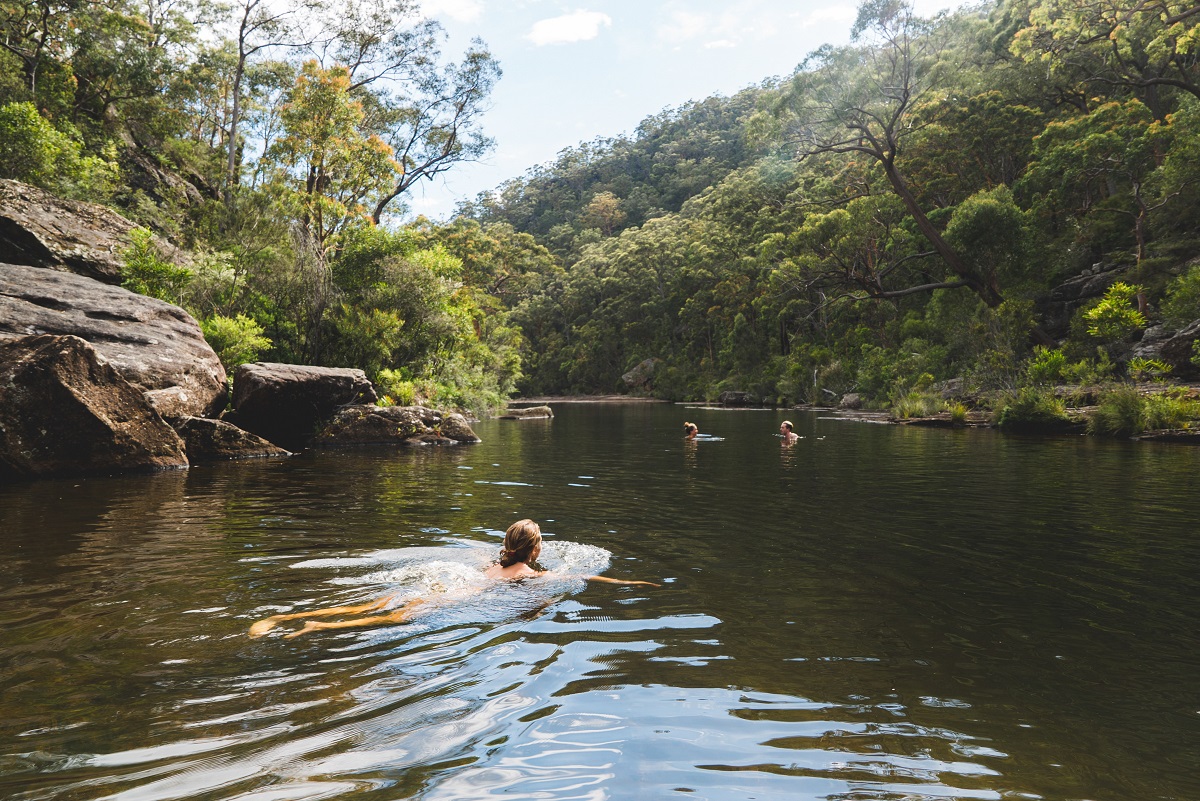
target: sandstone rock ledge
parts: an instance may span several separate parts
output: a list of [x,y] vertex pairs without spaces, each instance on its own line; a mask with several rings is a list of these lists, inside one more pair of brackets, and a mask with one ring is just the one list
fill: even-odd
[[444,414],[436,410],[420,407],[383,407],[362,404],[342,407],[331,422],[316,436],[311,444],[312,448],[333,449],[372,445],[451,445],[481,442],[462,415],[456,413]]
[[540,419],[553,418],[553,410],[548,406],[542,405],[532,407],[507,409],[504,413],[499,415],[499,419]]

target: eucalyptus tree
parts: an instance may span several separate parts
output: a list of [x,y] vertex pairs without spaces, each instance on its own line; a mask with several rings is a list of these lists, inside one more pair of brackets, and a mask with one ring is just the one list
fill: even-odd
[[248,70],[260,55],[274,54],[281,50],[303,47],[311,43],[311,38],[304,33],[302,16],[314,12],[319,0],[236,0],[232,5],[223,7],[228,13],[235,56],[229,96],[230,110],[225,138],[226,154],[226,173],[224,185],[225,204],[232,206],[234,197],[233,188],[241,182],[238,156],[241,146],[239,129],[241,125],[244,85]]
[[1021,185],[1035,195],[1037,208],[1052,210],[1062,209],[1078,217],[1094,212],[1115,214],[1129,218],[1136,245],[1136,259],[1139,264],[1146,256],[1149,218],[1194,183],[1194,179],[1171,180],[1172,172],[1159,169],[1175,135],[1174,126],[1156,121],[1147,107],[1135,98],[1124,102],[1110,102],[1096,107],[1091,113],[1052,123],[1034,140],[1036,158]]
[[[910,185],[905,168],[907,152],[915,136],[936,120],[951,76],[945,57],[950,45],[951,27],[917,16],[907,0],[867,0],[861,6],[852,33],[854,44],[843,48],[824,47],[804,61],[778,111],[786,124],[785,141],[802,160],[828,154],[854,161],[863,159],[880,169],[890,190],[897,196],[931,250],[902,258],[938,257],[949,274],[906,287],[864,286],[873,297],[883,298],[960,287],[970,288],[991,309],[1005,301],[995,276],[967,261],[944,237]],[[1053,341],[1035,325],[1033,336],[1044,345]]]
[[1010,48],[1014,54],[1045,66],[1050,75],[1070,75],[1091,87],[1107,93],[1122,89],[1135,91],[1157,119],[1162,120],[1171,108],[1161,95],[1161,89],[1176,89],[1200,98],[1200,5],[1191,0],[1026,0],[1016,3],[1025,23],[1014,37]]
[[375,202],[371,217],[378,224],[389,205],[421,179],[431,179],[461,163],[478,159],[494,145],[482,132],[481,123],[492,88],[502,72],[483,42],[474,38],[459,63],[444,61],[440,49],[446,33],[436,21],[423,17],[416,0],[363,0],[359,2],[327,3],[321,17],[324,34],[313,44],[316,57],[325,68],[340,64],[349,71],[351,90],[361,95],[369,114],[368,126],[392,147],[403,170]]
[[[77,0],[4,0],[0,5],[0,49],[7,58],[0,60],[0,66],[10,79],[16,76],[11,67],[16,66],[20,78],[6,94],[11,95],[5,100],[38,101],[44,106],[53,107],[52,93],[69,93],[72,80],[69,61],[75,14],[83,4]],[[18,85],[24,91],[19,96],[11,96]]]

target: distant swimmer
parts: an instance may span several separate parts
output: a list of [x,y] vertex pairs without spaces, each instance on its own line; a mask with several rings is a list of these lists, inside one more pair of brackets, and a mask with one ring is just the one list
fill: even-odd
[[700,433],[696,424],[691,422],[685,422],[684,427],[684,437],[685,441],[697,441],[718,442],[723,441],[723,438],[715,435]]
[[[334,629],[359,628],[383,625],[405,623],[411,618],[418,607],[429,602],[428,598],[410,598],[401,593],[389,595],[361,605],[331,607],[303,612],[274,615],[255,622],[249,629],[249,637],[254,638],[262,637],[282,622],[309,618],[330,617],[380,612],[380,614],[328,622],[308,620],[301,629],[284,636],[289,639],[314,631]],[[486,579],[515,581],[553,575],[551,571],[540,571],[531,566],[541,553],[542,539],[539,524],[529,519],[522,519],[508,527],[499,559],[484,570]],[[583,576],[588,581],[623,585],[662,586],[648,581],[624,581],[596,575]]]
[[793,432],[793,422],[785,420],[781,423],[780,428],[781,445],[786,446],[793,445],[799,439],[798,435]]

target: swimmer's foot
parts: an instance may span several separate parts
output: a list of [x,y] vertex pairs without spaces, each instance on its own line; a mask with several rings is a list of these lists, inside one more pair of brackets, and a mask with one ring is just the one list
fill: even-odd
[[304,627],[296,631],[284,635],[284,639],[292,639],[313,631],[315,631],[323,627],[319,622],[311,621],[304,625]]
[[249,638],[259,638],[265,635],[275,627],[279,621],[273,617],[269,617],[254,623],[250,628],[248,634]]

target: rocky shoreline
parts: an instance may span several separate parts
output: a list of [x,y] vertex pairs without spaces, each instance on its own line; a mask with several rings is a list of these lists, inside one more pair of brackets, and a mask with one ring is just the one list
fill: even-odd
[[[342,448],[369,444],[410,445],[452,445],[480,441],[462,415],[423,408],[378,406],[378,395],[362,370],[263,363],[240,365],[230,382],[224,366],[204,338],[198,322],[180,307],[118,287],[120,256],[129,246],[133,224],[103,206],[63,201],[46,192],[11,181],[0,183],[0,482],[69,475],[174,469],[215,460],[288,456],[306,448]],[[164,258],[175,253],[163,244]]]

